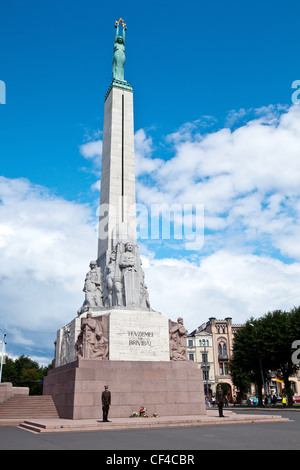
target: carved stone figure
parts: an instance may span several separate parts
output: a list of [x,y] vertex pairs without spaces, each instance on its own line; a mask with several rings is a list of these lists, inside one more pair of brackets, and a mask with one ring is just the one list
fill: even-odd
[[134,251],[134,245],[130,242],[125,243],[125,250],[121,255],[119,264],[121,271],[122,275],[123,287],[124,291],[125,305],[128,306],[136,307],[140,306],[140,279],[139,274],[137,270],[137,262],[136,255]]
[[186,339],[188,331],[186,329],[183,324],[183,320],[180,316],[177,320],[177,323],[170,321],[169,322],[170,347],[170,359],[174,361],[183,360],[187,360],[187,348]]
[[105,307],[111,307],[115,306],[150,308],[149,296],[147,287],[145,283],[143,270],[142,270],[138,247],[130,237],[126,239],[123,232],[115,235],[112,252],[109,255],[109,261],[103,267],[104,276],[103,281],[103,302]]
[[105,268],[105,273],[104,277],[105,281],[105,301],[104,306],[109,307],[116,305],[119,306],[123,306],[123,291],[121,275],[120,269],[116,260],[117,254],[115,250],[113,250],[110,255],[109,261]]
[[150,308],[150,305],[149,294],[147,286],[145,282],[145,277],[144,273],[142,269],[142,263],[140,260],[140,306],[146,308]]
[[106,267],[106,273],[105,277],[106,281],[107,306],[112,306],[113,304],[113,298],[114,284],[116,268],[116,253],[117,252],[113,251],[110,256],[110,260]]
[[65,364],[69,362],[68,359],[69,359],[70,349],[70,330],[68,326],[65,326],[63,329],[62,337],[61,350],[60,354],[61,360],[61,364]]
[[121,256],[119,265],[120,267],[123,271],[123,277],[126,272],[131,271],[137,271],[136,266],[136,258],[134,253],[133,252],[133,245],[130,241],[125,244],[125,251]]
[[103,307],[102,297],[103,293],[102,292],[102,272],[100,267],[98,267],[96,261],[90,261],[90,271],[86,275],[83,291],[85,292],[85,300],[82,306],[78,311],[78,316],[85,311],[87,311],[89,307]]
[[98,358],[104,360],[108,360],[108,338],[105,336],[102,322],[92,317],[92,313],[88,312],[86,318],[82,318],[81,323],[81,331],[78,336],[75,346],[76,353],[76,357],[82,357],[86,359],[91,359]]

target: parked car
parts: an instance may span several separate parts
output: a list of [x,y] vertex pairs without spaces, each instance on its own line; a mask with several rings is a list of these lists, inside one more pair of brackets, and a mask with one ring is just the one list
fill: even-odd
[[296,395],[291,399],[293,399],[293,403],[300,403],[300,395]]

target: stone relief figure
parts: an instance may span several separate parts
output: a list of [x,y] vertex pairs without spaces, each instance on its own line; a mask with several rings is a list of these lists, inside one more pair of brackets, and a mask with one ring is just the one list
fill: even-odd
[[143,290],[143,302],[145,302],[145,306],[150,309],[150,302],[148,288],[146,284],[144,283],[142,288]]
[[102,322],[92,317],[92,313],[88,312],[86,318],[82,318],[81,323],[81,331],[79,334],[75,345],[76,357],[81,357],[85,359],[93,359],[95,358],[103,360],[108,360],[108,339],[105,334],[104,329]]
[[144,273],[142,269],[142,263],[140,260],[140,274],[141,272],[140,279],[140,305],[145,308],[150,308],[150,305],[149,294],[147,286],[145,282],[145,277]]
[[81,331],[78,335],[77,339],[75,343],[75,359],[79,357],[83,357],[83,332]]
[[170,359],[174,361],[187,360],[187,348],[186,339],[188,331],[186,329],[183,324],[183,320],[180,316],[177,320],[177,323],[170,321],[169,322],[170,347]]
[[103,301],[105,307],[117,306],[150,308],[149,296],[147,287],[144,280],[144,273],[141,267],[141,262],[137,245],[130,240],[123,238],[121,242],[117,236],[113,248],[109,256],[109,260],[103,268],[104,275],[103,280]]
[[86,275],[83,291],[85,294],[85,300],[82,306],[78,311],[78,315],[86,311],[91,307],[103,307],[102,297],[103,293],[102,292],[102,273],[101,268],[97,266],[97,261],[90,261],[90,271]]
[[[122,293],[122,282],[120,277],[117,272],[116,257],[116,251],[112,251],[109,262],[106,267],[105,279],[106,281],[106,293],[107,297],[106,306],[112,306],[115,304],[119,306],[123,305],[122,298],[123,294]],[[113,298],[114,292],[116,295],[116,302],[114,302],[114,296]]]
[[[126,24],[124,24],[122,19],[119,19],[115,24],[116,29],[116,33],[114,41],[114,50],[112,70],[113,70],[113,80],[124,81],[124,77],[125,55],[125,30],[127,29]],[[119,27],[120,23],[123,27],[122,37],[120,34],[119,36]]]
[[134,244],[130,242],[126,242],[124,247],[125,249],[122,253],[120,257],[119,266],[121,271],[124,294],[125,304],[127,306],[137,307],[140,306],[140,277],[137,268],[137,261]]
[[110,256],[109,262],[107,265],[105,269],[106,292],[105,301],[105,306],[112,306],[113,304],[113,296],[114,284],[116,265],[116,253],[117,252],[113,251]]
[[65,364],[69,362],[70,346],[70,330],[68,326],[64,326],[62,334],[61,351],[60,355],[61,359],[61,364]]
[[136,259],[135,255],[133,251],[133,245],[130,241],[125,244],[125,251],[121,256],[119,265],[122,270],[124,276],[125,273],[129,271],[137,271],[136,266]]

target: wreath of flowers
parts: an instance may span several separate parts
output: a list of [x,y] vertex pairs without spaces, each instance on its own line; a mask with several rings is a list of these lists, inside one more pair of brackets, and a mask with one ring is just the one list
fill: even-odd
[[147,411],[147,409],[143,406],[141,406],[139,414],[140,414],[140,417],[147,417],[146,413]]
[[[141,406],[139,413],[135,412],[133,412],[130,416],[130,418],[134,418],[139,417],[149,418],[149,416],[145,413],[147,413],[147,409],[143,406]],[[154,413],[150,416],[155,418],[158,417],[158,413]]]

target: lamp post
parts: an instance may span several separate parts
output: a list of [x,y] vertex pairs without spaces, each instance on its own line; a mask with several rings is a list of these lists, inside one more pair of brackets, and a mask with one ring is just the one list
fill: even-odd
[[3,339],[0,343],[2,344],[1,363],[0,368],[0,384],[2,380],[2,372],[4,361],[5,349],[6,341],[5,343],[6,333],[3,334]]
[[[266,385],[265,383],[264,376],[263,372],[262,365],[261,357],[259,356],[258,355],[259,360],[260,374],[261,372],[262,382],[263,386],[265,395],[267,395]],[[254,328],[255,328],[255,325],[252,323],[249,324]],[[255,329],[254,332],[255,330],[255,336],[257,336],[256,333]]]
[[206,385],[206,394],[207,398],[209,398],[208,385],[208,378],[207,361],[206,344],[206,340],[202,339],[204,340],[202,340],[204,348],[205,365],[205,369]]

